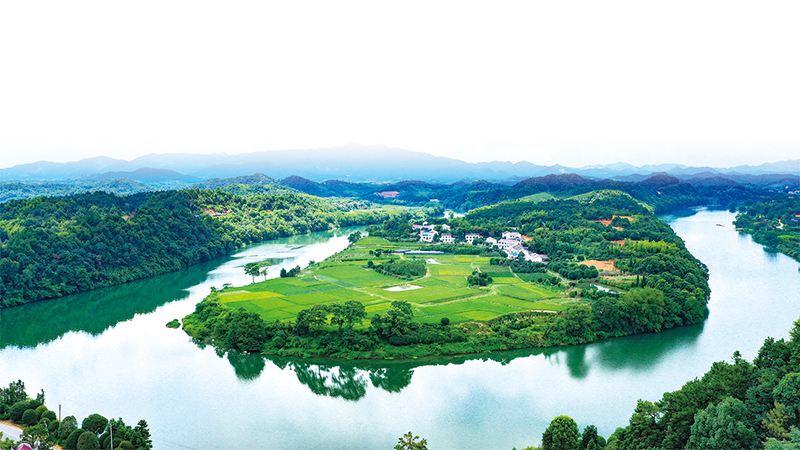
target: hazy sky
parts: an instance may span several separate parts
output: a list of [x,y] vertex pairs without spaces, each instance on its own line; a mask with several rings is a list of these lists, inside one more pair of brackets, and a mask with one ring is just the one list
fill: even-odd
[[724,167],[800,158],[800,1],[682,1],[364,2],[330,1],[181,2],[160,0],[127,2],[96,1],[8,2],[0,3],[0,168],[40,160],[67,161],[100,155],[129,159],[152,152],[230,153],[337,146],[352,142],[381,144],[472,161],[506,160],[575,166],[625,161],[636,165],[667,162]]

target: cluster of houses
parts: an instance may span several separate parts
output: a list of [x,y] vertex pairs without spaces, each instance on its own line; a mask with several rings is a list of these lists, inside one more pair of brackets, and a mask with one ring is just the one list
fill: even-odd
[[[521,253],[527,261],[544,263],[548,255],[532,252],[523,247],[522,243],[526,239],[519,232],[513,231],[506,231],[502,233],[502,238],[498,240],[492,237],[485,238],[481,235],[477,233],[467,233],[464,237],[465,242],[472,245],[475,240],[483,239],[486,245],[496,246],[507,253],[509,259],[517,259]],[[425,222],[421,225],[412,225],[412,229],[419,233],[420,241],[430,243],[434,241],[438,233],[433,226]],[[439,238],[440,242],[448,244],[456,243],[455,237],[450,233],[446,233],[443,231],[450,231],[451,227],[444,223],[441,227],[443,232]]]

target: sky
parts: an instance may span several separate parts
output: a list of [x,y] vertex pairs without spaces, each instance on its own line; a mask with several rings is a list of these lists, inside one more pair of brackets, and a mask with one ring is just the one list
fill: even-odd
[[129,160],[150,153],[243,153],[257,151],[333,147],[355,142],[367,145],[380,144],[471,161],[518,161],[575,167],[622,162],[638,165],[665,163],[727,167],[800,158],[800,2],[688,1],[522,1],[518,2],[428,1],[379,2],[177,1],[96,2],[78,1],[0,2],[0,168],[42,160],[63,162],[101,155]]

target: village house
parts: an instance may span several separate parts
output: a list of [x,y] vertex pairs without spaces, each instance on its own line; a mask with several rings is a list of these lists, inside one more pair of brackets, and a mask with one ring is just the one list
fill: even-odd
[[497,241],[496,245],[502,249],[502,250],[507,251],[511,248],[517,245],[519,245],[519,241],[518,241],[511,239],[499,239],[501,240]]
[[464,238],[466,242],[472,245],[474,240],[477,239],[482,239],[482,235],[475,233],[467,233]]
[[513,240],[517,241],[521,241],[523,240],[522,235],[518,232],[512,232],[506,231],[502,233],[502,238],[505,239]]
[[424,230],[420,232],[420,241],[429,243],[433,241],[437,233],[436,231],[432,230]]
[[485,241],[487,245],[497,245],[498,241],[495,238],[491,237],[487,237]]
[[443,233],[440,238],[441,242],[444,243],[450,244],[455,242],[455,238],[449,233]]

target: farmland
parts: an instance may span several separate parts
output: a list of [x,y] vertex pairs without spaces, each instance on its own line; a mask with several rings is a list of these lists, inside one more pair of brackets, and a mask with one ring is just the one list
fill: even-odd
[[[257,313],[267,322],[294,320],[298,312],[313,305],[354,300],[364,304],[368,317],[389,311],[392,301],[405,301],[411,304],[415,320],[425,323],[439,322],[445,317],[452,323],[489,320],[505,314],[526,311],[563,311],[576,301],[557,288],[548,287],[525,281],[504,266],[490,266],[488,257],[449,254],[417,255],[393,254],[385,251],[399,249],[400,245],[378,237],[366,237],[344,251],[320,263],[312,265],[295,277],[271,279],[244,287],[230,288],[219,293],[220,302],[228,306]],[[424,258],[427,263],[427,275],[407,282],[366,268],[368,260],[378,264],[393,259],[411,259]],[[469,287],[466,279],[475,269],[489,274],[495,281],[488,287]],[[402,244],[403,249],[420,250],[423,244]],[[370,321],[366,321],[356,328],[367,328]],[[375,256],[377,250],[381,250],[381,256]]]

